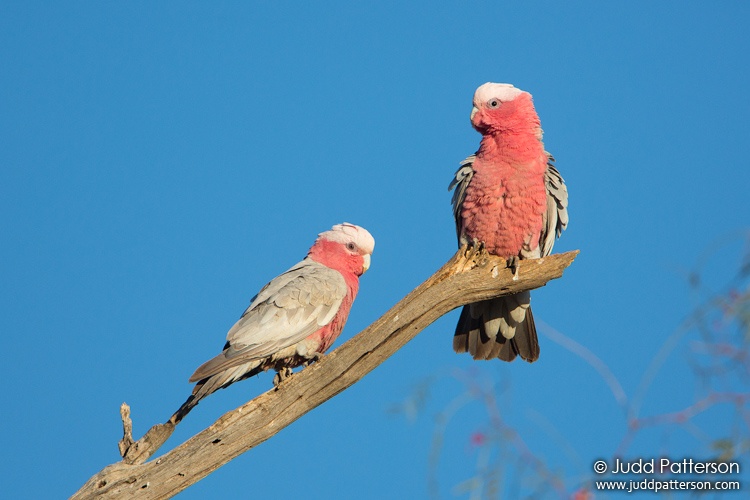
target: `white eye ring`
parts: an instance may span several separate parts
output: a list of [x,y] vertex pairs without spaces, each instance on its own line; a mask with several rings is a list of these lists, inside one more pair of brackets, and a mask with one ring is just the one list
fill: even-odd
[[499,100],[495,98],[496,99],[492,99],[487,103],[489,108],[494,109],[500,106],[500,102]]

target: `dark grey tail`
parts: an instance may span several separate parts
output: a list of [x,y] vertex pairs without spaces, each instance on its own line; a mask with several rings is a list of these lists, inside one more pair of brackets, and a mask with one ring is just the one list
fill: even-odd
[[453,344],[454,350],[459,353],[468,352],[476,359],[485,360],[497,358],[506,361],[513,361],[517,355],[529,362],[534,362],[539,358],[540,350],[532,312],[529,304],[530,296],[528,291],[517,294],[466,305],[462,310],[455,332]]
[[191,395],[170,418],[168,421],[176,425],[198,404],[199,400],[193,395]]
[[240,365],[239,370],[235,367],[233,367],[201,380],[196,383],[192,393],[176,412],[170,417],[169,421],[175,424],[179,423],[202,399],[216,391],[227,387],[235,382],[251,377],[263,371],[263,368],[258,366],[242,374],[242,366]]

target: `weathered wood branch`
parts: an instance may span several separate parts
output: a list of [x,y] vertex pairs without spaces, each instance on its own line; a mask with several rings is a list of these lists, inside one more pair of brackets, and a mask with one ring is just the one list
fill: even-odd
[[[72,499],[136,497],[146,499],[169,498],[206,476],[229,461],[271,437],[306,413],[357,382],[441,316],[464,304],[537,288],[560,276],[576,257],[578,251],[549,256],[542,259],[520,261],[518,278],[514,279],[504,260],[484,253],[477,254],[464,248],[433,275],[367,328],[318,362],[287,379],[276,389],[272,389],[219,418],[214,424],[158,459],[144,463],[171,434],[173,427],[168,424],[155,425],[142,439],[134,444],[129,436],[129,411],[122,409],[126,438],[120,443],[124,461],[106,467],[90,479],[73,495]],[[451,340],[443,339],[449,349]]]

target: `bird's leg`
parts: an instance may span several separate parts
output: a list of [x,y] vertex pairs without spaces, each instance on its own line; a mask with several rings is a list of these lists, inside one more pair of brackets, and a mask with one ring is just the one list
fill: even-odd
[[274,377],[273,382],[274,387],[278,388],[280,384],[290,376],[293,374],[292,369],[288,367],[283,367],[279,369]]
[[514,274],[513,279],[516,280],[518,279],[519,264],[520,258],[516,255],[513,256],[507,259],[507,266]]
[[485,248],[484,243],[475,238],[471,243],[467,244],[465,254],[464,253],[465,262],[462,270],[465,271],[474,267],[479,262],[479,258],[487,253]]
[[313,362],[317,362],[318,361],[323,357],[323,353],[319,352],[313,352],[309,357],[303,364],[304,367],[310,366]]
[[471,257],[474,257],[481,254],[485,251],[484,243],[483,241],[479,241],[477,238],[473,238],[472,245],[471,243],[472,250]]

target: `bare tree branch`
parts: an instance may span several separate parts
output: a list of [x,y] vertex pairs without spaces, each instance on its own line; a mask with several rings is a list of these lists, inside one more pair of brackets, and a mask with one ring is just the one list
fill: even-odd
[[129,411],[122,410],[125,437],[120,445],[125,460],[106,467],[87,481],[71,499],[108,498],[136,495],[144,499],[169,498],[206,476],[229,461],[271,437],[306,413],[357,382],[438,318],[457,307],[470,303],[541,287],[550,280],[559,278],[576,257],[578,251],[548,256],[542,259],[521,261],[517,278],[507,269],[505,260],[463,248],[438,271],[362,332],[311,366],[286,380],[276,389],[272,389],[219,418],[214,424],[156,460],[144,463],[171,434],[174,428],[170,423],[154,426],[139,442],[131,443]]

